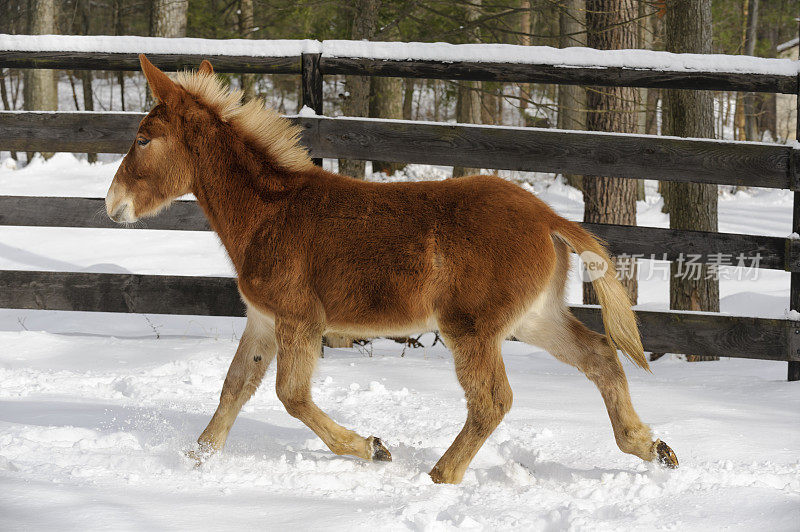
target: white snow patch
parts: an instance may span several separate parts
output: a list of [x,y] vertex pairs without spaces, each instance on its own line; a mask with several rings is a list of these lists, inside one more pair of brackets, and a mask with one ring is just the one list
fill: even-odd
[[420,60],[450,62],[473,61],[551,65],[565,67],[611,67],[665,71],[750,73],[795,76],[798,72],[798,63],[792,60],[715,54],[678,54],[666,52],[635,49],[617,50],[599,50],[577,47],[559,49],[545,46],[526,46],[499,44],[451,44],[447,43],[350,41],[344,40],[248,40],[240,39],[220,40],[189,38],[168,38],[122,36],[14,35],[1,34],[0,39],[0,50],[20,51],[87,52],[166,54],[187,54],[267,57],[285,57],[298,56],[303,53],[320,53],[329,57],[367,58],[391,60]]
[[269,40],[170,38],[129,36],[89,36],[67,35],[16,35],[0,34],[0,50],[13,51],[127,53],[164,54],[195,54],[206,55],[270,57],[287,57],[298,56],[303,53],[318,53],[322,50],[320,41],[312,40]]
[[320,115],[317,115],[316,111],[308,106],[304,105],[297,114],[297,116],[304,117],[316,117]]

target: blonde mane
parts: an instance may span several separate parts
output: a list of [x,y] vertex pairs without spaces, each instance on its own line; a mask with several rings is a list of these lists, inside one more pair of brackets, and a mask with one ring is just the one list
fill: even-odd
[[300,144],[301,127],[293,124],[274,111],[265,107],[264,101],[259,97],[242,104],[242,90],[230,90],[215,74],[185,71],[177,74],[175,78],[176,83],[218,113],[221,119],[232,124],[241,134],[267,152],[277,165],[293,171],[304,171],[313,165],[306,148]]

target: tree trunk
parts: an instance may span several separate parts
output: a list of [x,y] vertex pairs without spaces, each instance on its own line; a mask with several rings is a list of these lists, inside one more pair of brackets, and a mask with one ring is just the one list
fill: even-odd
[[[637,6],[636,0],[586,0],[587,46],[599,49],[619,49],[636,48],[637,30],[636,24]],[[636,180],[619,178],[592,176],[586,175],[583,180],[583,186],[585,207],[584,218],[585,222],[636,225],[636,201],[637,187]],[[587,129],[591,131],[606,131],[635,133],[637,129],[636,106],[636,89],[627,87],[597,87],[587,90]],[[632,302],[637,300],[636,262],[628,258],[615,258],[618,272]],[[590,283],[583,283],[584,303],[597,304],[596,295]]]
[[[743,96],[743,107],[745,136],[746,140],[756,141],[760,140],[758,132],[758,123],[756,111],[755,97],[755,93],[745,93]],[[756,36],[756,32],[758,21],[758,14],[759,0],[748,0],[747,9],[747,14],[744,47],[744,53],[751,56],[755,55]]]
[[[186,36],[188,4],[188,0],[153,0],[151,4],[150,23],[150,35],[154,37],[162,37],[173,38]],[[155,103],[149,89],[146,94],[146,109],[150,109]]]
[[[460,81],[458,85],[456,108],[456,122],[461,123],[468,123],[481,124],[481,100],[480,95],[481,83],[476,81]],[[471,3],[466,4],[467,42],[480,43],[480,31],[476,25],[472,25],[480,16],[482,0],[472,0]],[[480,168],[474,168],[455,166],[451,177],[458,177],[480,173]]]
[[[94,111],[94,107],[93,102],[94,100],[92,84],[92,71],[86,70],[81,73],[84,111]],[[87,153],[88,162],[93,163],[97,161],[97,153]]]
[[[121,15],[122,5],[122,0],[115,0],[114,3],[115,35],[125,35],[123,20],[124,22],[125,18]],[[122,111],[126,111],[125,88],[125,72],[119,71],[116,75],[120,90],[120,107]]]
[[413,120],[413,103],[415,84],[415,80],[412,78],[406,78],[404,81],[403,108],[402,113],[402,118],[405,120]]
[[[240,36],[244,39],[253,39],[254,15],[253,0],[240,0],[239,5],[239,26]],[[240,81],[243,92],[243,101],[249,101],[255,97],[255,89],[257,78],[255,74],[244,73],[246,74],[241,74]]]
[[[403,79],[395,77],[371,77],[370,84],[369,116],[372,118],[403,119],[404,96]],[[394,163],[372,160],[372,172],[383,172],[390,176],[406,166],[401,163]],[[389,41],[396,41],[400,40],[399,26],[395,26],[381,37]]]
[[[519,32],[519,44],[525,46],[531,46],[531,0],[520,0]],[[523,83],[519,85],[520,99],[519,107],[521,115],[521,120],[523,127],[527,122],[526,117],[527,113],[526,111],[528,104],[527,99],[530,93],[530,88],[529,84]]]
[[[557,128],[562,129],[583,130],[586,126],[586,91],[584,87],[573,85],[558,85],[558,117]],[[566,0],[561,4],[559,12],[559,47],[586,46],[586,35],[582,33],[585,29],[585,24],[581,24],[585,11],[585,0]],[[569,185],[580,190],[582,189],[582,176],[574,174],[564,174],[564,178]]]
[[[26,110],[47,111],[54,111],[58,109],[58,98],[56,70],[26,69],[24,76],[25,80],[24,89],[24,101]],[[56,24],[56,0],[30,0],[28,11],[28,31],[30,35],[58,34]],[[42,152],[42,156],[47,160],[54,154],[50,152]],[[32,159],[33,153],[28,153],[28,160]]]
[[[378,27],[378,16],[381,5],[381,0],[354,0],[351,5],[353,16],[352,20],[351,39],[356,40],[369,40],[373,39]],[[342,103],[342,112],[344,116],[363,117],[369,116],[370,77],[353,75],[345,77],[346,94]],[[365,176],[365,161],[339,159],[339,172],[362,180]]]
[[188,0],[153,0],[152,7],[150,29],[151,36],[160,37],[186,37]]
[[[666,17],[666,45],[668,51],[679,53],[712,53],[712,35],[711,0],[676,0],[668,6]],[[663,106],[663,131],[665,135],[710,138],[714,136],[712,93],[706,91],[676,90],[665,90]],[[686,183],[669,183],[670,205],[670,228],[709,231],[717,231],[717,185]],[[705,279],[713,274],[706,265],[695,269],[674,261],[671,266],[670,289],[670,309],[719,312],[719,287],[717,279]],[[717,359],[717,357],[702,357],[691,355],[686,358],[691,361]]]
[[[345,76],[345,85],[347,94],[342,103],[342,112],[345,116],[364,117],[369,116],[370,106],[370,76]],[[352,7],[353,13],[351,35],[352,40],[372,40],[377,32],[379,10],[381,6],[381,0],[354,0]],[[339,173],[361,179],[365,178],[365,162],[358,160],[339,159]],[[343,336],[334,334],[325,336],[325,342],[329,347],[338,348],[352,348],[353,339]]]
[[[81,76],[83,97],[83,103],[84,111],[94,111],[94,98],[92,80],[93,82],[93,75],[91,70],[86,70],[81,72]],[[84,35],[91,35],[91,29],[90,25],[91,19],[91,3],[87,1],[82,4],[82,29]],[[97,153],[87,153],[87,158],[88,162],[93,163],[97,161]]]

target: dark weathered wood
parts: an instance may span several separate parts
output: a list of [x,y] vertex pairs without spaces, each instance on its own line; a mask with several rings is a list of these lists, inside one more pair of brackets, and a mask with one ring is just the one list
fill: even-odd
[[[48,51],[26,52],[0,50],[0,68],[22,68],[90,70],[140,71],[138,52],[130,53],[64,52],[52,52]],[[301,72],[301,56],[285,57],[262,57],[190,54],[148,54],[148,59],[159,68],[169,71],[177,71],[187,69],[196,69],[204,58],[211,61],[216,71],[226,73],[296,74]]]
[[[535,64],[479,62],[405,61],[338,57],[322,57],[320,63],[322,74],[349,74],[394,77],[535,83],[573,84],[582,85],[648,87],[732,91],[765,92],[792,94],[797,93],[797,79],[792,76],[695,71],[689,72],[676,72],[647,69],[627,69],[616,67],[578,67]],[[0,68],[32,68],[82,70],[110,70],[139,71],[138,53],[56,52],[25,52],[0,50]],[[197,54],[148,54],[148,58],[158,67],[169,71],[196,68],[203,59],[209,59],[217,71],[233,73],[292,74],[301,73],[301,57],[212,56]]]
[[[677,260],[682,253],[685,259],[693,255],[698,256],[697,261],[724,264],[731,260],[735,264],[740,253],[746,258],[745,265],[749,267],[754,257],[760,257],[755,267],[783,270],[800,271],[800,255],[788,253],[787,243],[795,242],[786,238],[696,231],[682,231],[660,228],[584,223],[583,226],[608,243],[614,254],[642,255],[646,258]],[[86,198],[12,196],[0,196],[0,225],[62,227],[143,229],[203,231],[211,230],[204,214],[194,201],[175,201],[172,206],[155,217],[143,220],[131,225],[114,224],[105,214],[104,199]],[[721,260],[713,255],[719,253],[728,255]]]
[[321,115],[323,110],[322,75],[320,69],[320,58],[321,54],[302,54],[302,104],[314,110],[316,114]]
[[[800,273],[792,272],[790,279],[790,310],[800,311]],[[794,233],[800,234],[800,193],[796,187],[793,196],[793,214],[792,229]],[[788,369],[787,373],[788,381],[800,381],[800,361],[790,361],[788,365]],[[800,140],[800,74],[797,75],[798,87],[796,103],[796,139]],[[800,327],[796,327],[791,333],[795,342],[790,344],[793,350],[791,354],[796,354],[800,355],[800,337]],[[800,175],[800,161],[796,156],[792,159],[793,181]]]
[[[789,188],[791,148],[787,146],[737,142],[553,130],[549,129],[498,127],[327,117],[294,117],[305,128],[304,139],[314,157],[326,157],[495,168],[517,170],[600,175],[777,188]],[[129,149],[141,115],[130,113],[64,113],[0,112],[0,150],[103,152],[124,153]]]
[[537,64],[474,62],[406,61],[382,60],[358,58],[328,57],[323,56],[321,62],[323,74],[351,74],[375,76],[510,82],[605,86],[616,86],[758,92],[793,94],[797,91],[797,80],[792,76],[695,71],[691,72],[644,69],[628,69],[616,67],[601,67],[593,68]]
[[57,151],[111,153],[126,153],[132,144],[139,124],[144,115],[140,113],[50,112],[7,112],[0,112],[0,150],[37,151]]
[[0,271],[0,307],[5,308],[167,314],[187,314],[221,316],[244,316],[244,306],[236,288],[236,280],[231,278],[175,276],[154,276],[127,274],[115,274],[15,271]]
[[774,188],[789,188],[789,159],[792,150],[788,146],[651,136],[553,130],[549,129],[479,126],[349,118],[322,118],[302,117],[297,120],[307,128],[306,140],[314,156],[359,159],[380,158],[385,161],[450,165],[532,171],[600,175],[633,178],[645,178],[675,181],[744,185]]
[[[226,316],[244,316],[244,309],[233,278],[133,275],[84,273],[11,271],[0,271],[0,307],[8,308],[114,312],[156,313]],[[737,317],[703,313],[638,312],[645,347],[648,351],[698,354],[773,360],[787,360],[788,329],[794,324],[785,320]],[[599,309],[581,306],[572,308],[577,316],[591,328],[602,331]]]
[[[323,115],[323,85],[322,74],[320,70],[320,58],[321,54],[316,53],[314,54],[302,54],[302,71],[301,75],[302,97],[302,105],[314,110],[317,115]],[[315,158],[311,160],[318,166],[322,166],[322,158]]]
[[606,242],[613,254],[643,255],[637,258],[674,261],[682,258],[687,261],[696,256],[696,262],[722,265],[739,263],[739,256],[742,255],[745,267],[751,267],[795,271],[800,271],[800,258],[794,254],[787,255],[787,238],[749,235],[635,226],[583,223],[584,227]]
[[[711,313],[636,311],[645,350],[658,353],[685,353],[704,356],[715,356],[783,361],[789,360],[788,348],[788,331],[793,328],[793,323],[787,320],[731,316]],[[576,316],[589,327],[599,332],[603,332],[602,319],[598,308],[577,306],[571,308]]]
[[176,201],[167,209],[155,217],[141,220],[133,224],[118,224],[109,219],[106,212],[104,199],[93,198],[15,196],[0,196],[0,225],[54,227],[108,228],[195,231],[209,231],[210,227],[204,214],[195,201]]

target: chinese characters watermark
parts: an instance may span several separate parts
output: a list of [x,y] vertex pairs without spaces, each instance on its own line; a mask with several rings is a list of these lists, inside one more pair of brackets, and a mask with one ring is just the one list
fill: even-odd
[[[723,253],[701,254],[686,254],[682,253],[672,257],[672,263],[666,253],[660,256],[655,254],[648,255],[640,254],[620,254],[615,256],[616,276],[618,280],[629,280],[637,277],[637,273],[642,272],[639,278],[646,281],[657,279],[668,280],[671,276],[678,279],[698,281],[702,279],[711,280],[757,280],[760,267],[761,256],[757,253],[753,255]],[[590,282],[604,275],[608,269],[608,265],[602,257],[590,251],[580,254],[581,264],[581,281]],[[647,268],[637,268],[637,260],[650,260]]]

